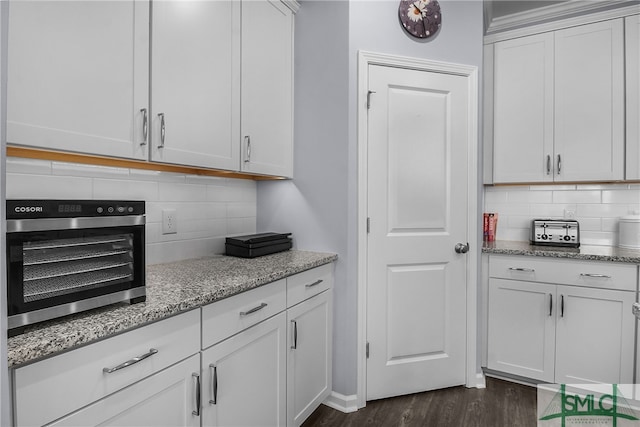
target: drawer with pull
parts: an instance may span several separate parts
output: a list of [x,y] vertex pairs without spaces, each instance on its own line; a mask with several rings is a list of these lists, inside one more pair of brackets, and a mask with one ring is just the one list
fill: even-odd
[[192,310],[98,342],[13,370],[15,412],[14,416],[15,426],[43,425],[147,377],[198,352],[199,348],[199,310]]
[[635,291],[637,287],[637,265],[631,264],[597,261],[534,257],[526,256],[491,255],[489,259],[489,277],[498,278],[579,286],[630,291]]
[[282,311],[286,309],[286,279],[282,279],[202,307],[202,349],[205,349]]
[[332,288],[333,284],[333,263],[331,263],[302,272],[287,278],[287,307],[291,307],[303,301],[328,289]]

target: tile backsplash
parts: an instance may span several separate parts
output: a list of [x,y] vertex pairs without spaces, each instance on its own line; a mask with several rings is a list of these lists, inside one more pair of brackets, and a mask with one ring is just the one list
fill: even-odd
[[581,243],[588,245],[616,246],[618,238],[618,221],[620,217],[640,212],[640,184],[602,184],[600,185],[546,185],[485,187],[484,200],[484,212],[497,212],[499,216],[496,239],[501,240],[528,241],[529,237],[531,220],[541,218],[564,218],[565,211],[574,211],[580,225]]
[[[7,198],[35,199],[40,198],[73,199],[137,199],[146,201],[146,256],[148,264],[153,264],[210,255],[224,252],[224,237],[229,236],[256,233],[257,199],[257,186],[254,180],[232,179],[143,170],[76,164],[8,157],[7,162]],[[176,209],[177,234],[162,234],[162,209]]]

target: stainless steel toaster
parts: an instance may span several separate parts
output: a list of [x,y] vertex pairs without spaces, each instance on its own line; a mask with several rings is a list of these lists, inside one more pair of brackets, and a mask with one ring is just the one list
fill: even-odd
[[572,247],[576,248],[580,246],[580,239],[579,224],[577,220],[541,219],[532,219],[530,243],[536,245],[542,245],[568,247]]

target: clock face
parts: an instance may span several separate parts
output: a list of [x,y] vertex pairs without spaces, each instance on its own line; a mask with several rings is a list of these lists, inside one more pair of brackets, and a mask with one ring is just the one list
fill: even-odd
[[441,23],[441,14],[440,7],[437,0],[401,0],[398,11],[401,24],[407,33],[417,38],[427,38],[432,36],[439,30]]

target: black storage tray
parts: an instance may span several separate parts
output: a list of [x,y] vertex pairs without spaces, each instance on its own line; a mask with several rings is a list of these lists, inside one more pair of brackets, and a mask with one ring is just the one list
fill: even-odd
[[268,232],[242,236],[228,237],[226,239],[226,243],[231,244],[237,246],[245,246],[254,244],[272,242],[280,240],[287,239],[292,233],[278,233]]
[[292,245],[291,239],[287,239],[284,243],[271,244],[258,247],[252,247],[242,246],[226,243],[226,251],[225,255],[246,258],[252,258],[285,251],[291,249]]

